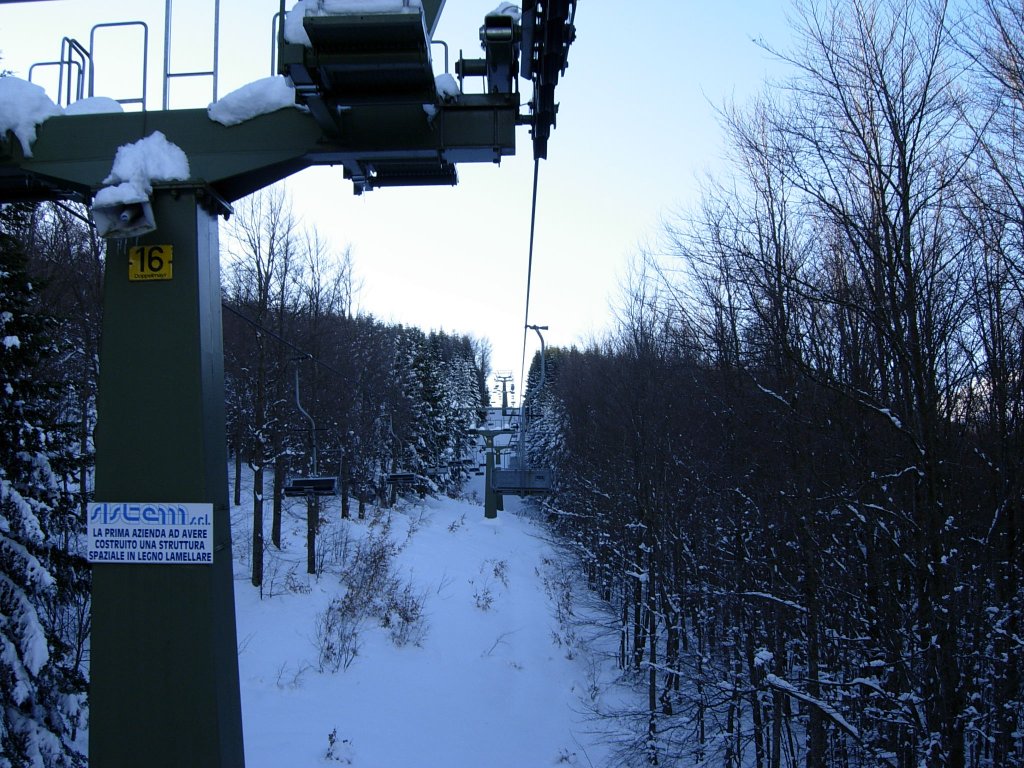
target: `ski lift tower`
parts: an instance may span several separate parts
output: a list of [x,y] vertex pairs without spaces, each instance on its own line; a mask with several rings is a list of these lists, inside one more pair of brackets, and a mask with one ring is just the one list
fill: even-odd
[[[218,217],[231,214],[231,202],[312,165],[340,165],[356,194],[394,185],[455,184],[458,162],[498,162],[515,151],[515,126],[530,124],[535,157],[544,157],[555,117],[554,88],[572,42],[575,0],[523,0],[522,16],[489,13],[480,29],[484,58],[459,62],[459,78],[481,77],[483,93],[436,89],[429,50],[444,0],[381,0],[380,11],[303,16],[299,24],[309,43],[278,40],[278,71],[295,85],[295,102],[306,109],[282,109],[229,126],[212,121],[204,109],[54,116],[41,124],[30,146],[11,134],[0,135],[0,202],[70,200],[88,204],[107,245],[96,445],[95,503],[90,505],[89,537],[130,544],[130,533],[149,526],[190,530],[201,546],[172,550],[198,556],[143,563],[141,558],[93,561],[89,761],[103,768],[134,766],[235,768],[244,764],[239,693],[225,437]],[[187,178],[157,180],[137,198],[99,199],[119,148],[153,138],[157,132],[188,158]],[[529,113],[521,113],[518,76],[534,81]],[[91,66],[85,54],[66,68]]]
[[502,425],[504,425],[509,409],[509,387],[511,384],[511,391],[514,396],[514,388],[513,377],[510,371],[508,372],[500,372],[494,375],[496,386],[500,386],[501,396],[501,411]]
[[496,471],[496,456],[498,448],[494,442],[498,436],[515,434],[515,430],[504,428],[488,429],[484,428],[469,430],[473,434],[480,436],[484,440],[485,460],[485,486],[484,509],[486,519],[495,519],[502,506],[501,494],[494,489],[493,476]]
[[511,459],[511,466],[504,468],[495,468],[488,479],[492,489],[499,494],[525,496],[550,493],[553,487],[553,470],[549,467],[540,467],[530,466],[526,442],[533,409],[536,401],[538,392],[543,391],[546,377],[545,346],[542,330],[547,330],[548,326],[527,325],[526,328],[535,331],[540,339],[540,378],[537,390],[523,395],[521,406],[515,452]]

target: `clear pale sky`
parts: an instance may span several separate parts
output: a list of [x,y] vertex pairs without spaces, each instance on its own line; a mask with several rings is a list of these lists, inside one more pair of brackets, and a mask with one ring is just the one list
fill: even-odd
[[[738,0],[578,0],[576,40],[569,52],[569,67],[555,93],[561,108],[546,160],[541,162],[530,322],[548,326],[547,343],[566,346],[603,333],[611,325],[612,307],[630,259],[647,243],[656,242],[664,218],[696,201],[697,178],[721,165],[722,144],[713,109],[729,99],[745,100],[782,69],[752,39],[762,38],[778,48],[789,46],[788,1]],[[356,198],[338,168],[311,168],[288,181],[296,211],[339,251],[350,244],[363,287],[358,306],[381,319],[489,338],[493,345],[492,367],[519,375],[522,351],[532,166],[528,128],[521,127],[517,156],[495,165],[460,165],[458,187],[381,189]],[[161,0],[52,0],[30,3],[0,3],[0,66],[27,80],[30,64],[58,59],[65,35],[87,45],[93,24],[142,19],[150,26],[150,109],[160,108],[164,4]],[[219,95],[271,73],[270,40],[277,0],[222,0]],[[173,0],[172,70],[209,69],[213,3],[208,0]],[[114,29],[97,38],[97,95],[131,96],[120,76],[138,78],[141,58],[138,33]],[[469,57],[481,56],[477,29],[498,0],[447,0],[435,37],[449,42],[452,70],[460,49]],[[176,81],[171,90],[171,108],[205,106],[213,96],[208,82]],[[55,97],[54,69],[42,69],[32,77]],[[434,73],[444,70],[441,51],[435,47]],[[531,332],[526,352],[531,356],[538,342]]]

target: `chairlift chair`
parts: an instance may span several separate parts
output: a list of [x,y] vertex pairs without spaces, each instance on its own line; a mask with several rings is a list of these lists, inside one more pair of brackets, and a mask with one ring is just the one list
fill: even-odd
[[399,489],[403,489],[411,487],[414,483],[416,478],[415,474],[411,472],[391,472],[386,479],[386,484],[390,486],[394,486]]
[[492,490],[498,493],[506,495],[526,496],[550,493],[553,488],[553,470],[548,468],[513,468],[509,469],[496,469],[492,471],[491,482]]
[[338,496],[338,478],[334,476],[317,476],[315,477],[301,477],[290,480],[283,488],[283,494],[287,497],[326,496]]
[[386,485],[398,492],[407,491],[412,491],[422,496],[430,492],[432,483],[429,477],[425,475],[412,472],[393,472],[388,475],[386,479]]

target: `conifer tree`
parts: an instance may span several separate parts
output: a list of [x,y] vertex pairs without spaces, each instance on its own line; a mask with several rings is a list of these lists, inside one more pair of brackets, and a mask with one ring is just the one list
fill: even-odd
[[51,619],[60,591],[57,574],[76,570],[68,567],[69,555],[58,546],[52,531],[66,527],[72,506],[63,497],[49,459],[61,450],[48,426],[56,392],[38,374],[41,363],[52,350],[46,320],[36,312],[37,293],[26,273],[26,259],[13,235],[25,222],[21,211],[13,207],[0,209],[0,766],[43,766],[47,768],[82,765],[84,760],[73,744],[84,707],[84,679],[71,658],[70,650]]

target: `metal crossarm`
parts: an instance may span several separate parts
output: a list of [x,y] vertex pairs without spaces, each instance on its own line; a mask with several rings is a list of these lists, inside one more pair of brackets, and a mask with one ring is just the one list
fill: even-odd
[[158,129],[187,154],[193,169],[201,169],[202,182],[228,203],[312,165],[343,165],[357,192],[402,183],[453,183],[455,162],[495,162],[515,152],[515,111],[503,105],[496,107],[483,95],[443,110],[430,125],[420,105],[385,105],[357,107],[343,115],[344,137],[326,136],[313,118],[296,110],[281,110],[228,128],[210,121],[204,109],[54,117],[39,127],[32,158],[23,157],[19,143],[0,137],[0,198],[6,201],[50,199],[87,199],[106,177],[117,149]]

